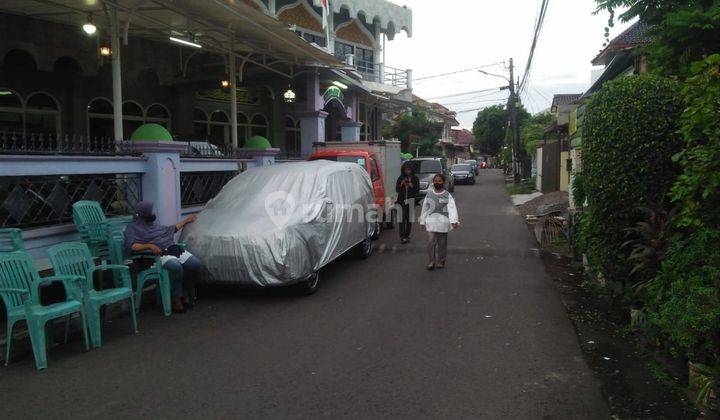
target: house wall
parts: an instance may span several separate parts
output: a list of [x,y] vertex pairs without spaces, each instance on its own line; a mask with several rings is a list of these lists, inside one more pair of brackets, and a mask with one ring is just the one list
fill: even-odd
[[560,191],[568,192],[570,183],[570,172],[568,167],[567,162],[570,157],[570,152],[561,152],[560,157]]

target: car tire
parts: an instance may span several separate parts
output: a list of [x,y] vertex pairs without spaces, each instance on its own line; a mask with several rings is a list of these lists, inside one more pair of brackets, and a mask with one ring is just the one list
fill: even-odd
[[371,237],[372,240],[376,240],[380,238],[381,230],[381,223],[378,221],[376,221],[374,225],[373,230]]
[[373,246],[373,241],[371,237],[364,240],[357,245],[355,250],[356,254],[359,259],[367,259],[372,253],[374,245]]
[[308,296],[314,294],[319,289],[320,281],[320,271],[315,271],[308,279],[304,281],[299,284],[299,290],[302,295]]

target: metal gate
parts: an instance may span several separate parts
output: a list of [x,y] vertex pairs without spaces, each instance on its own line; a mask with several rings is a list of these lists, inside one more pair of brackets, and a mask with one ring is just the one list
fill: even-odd
[[558,141],[546,142],[542,147],[542,179],[541,192],[546,193],[560,190],[560,142]]

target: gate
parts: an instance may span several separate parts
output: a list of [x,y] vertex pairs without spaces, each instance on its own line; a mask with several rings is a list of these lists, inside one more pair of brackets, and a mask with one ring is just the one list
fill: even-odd
[[560,141],[553,141],[551,142],[546,142],[542,147],[542,173],[541,192],[546,193],[560,190]]

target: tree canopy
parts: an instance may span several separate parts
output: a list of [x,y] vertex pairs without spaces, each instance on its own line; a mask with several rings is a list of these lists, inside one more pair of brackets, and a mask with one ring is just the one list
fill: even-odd
[[720,52],[720,1],[716,0],[596,0],[598,11],[605,10],[611,12],[606,35],[614,24],[615,10],[628,8],[619,17],[622,22],[638,18],[648,24],[648,34],[653,38],[653,43],[644,49],[653,70],[666,75],[688,77],[690,69],[690,64],[712,54]]
[[436,144],[440,135],[440,131],[437,126],[430,121],[425,113],[421,112],[414,112],[403,115],[391,126],[386,129],[386,137],[396,138],[401,140],[403,144],[407,144],[412,145],[410,150],[402,150],[405,152],[415,153],[419,152],[418,156],[425,156],[438,155],[440,151]]
[[508,113],[506,108],[502,105],[495,105],[483,109],[478,113],[473,125],[472,132],[476,139],[476,146],[480,153],[492,155],[498,155],[503,147],[508,120]]

